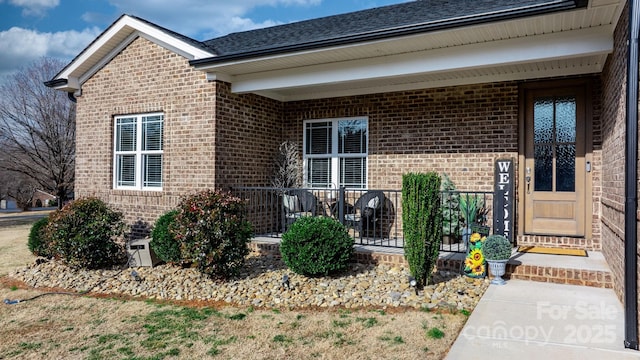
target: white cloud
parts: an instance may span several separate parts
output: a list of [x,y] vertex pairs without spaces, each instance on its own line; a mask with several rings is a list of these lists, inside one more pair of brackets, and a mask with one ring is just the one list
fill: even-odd
[[[179,33],[201,40],[205,40],[231,32],[240,31],[277,25],[279,22],[269,19],[262,21],[254,21],[246,15],[251,11],[260,6],[274,7],[283,6],[318,6],[322,0],[150,0],[142,1],[120,0],[108,0],[114,6],[119,14],[124,13],[138,16]],[[77,31],[71,30],[52,33],[41,32],[18,27],[14,27],[0,33],[0,82],[7,75],[43,56],[58,58],[68,62],[81,52],[84,48],[100,34],[102,30],[95,27]],[[46,11],[59,5],[60,0],[8,0],[10,4],[23,8],[23,15],[44,15]],[[116,18],[111,14],[87,12],[81,18],[89,23],[109,23]],[[0,0],[0,3],[8,1]]]
[[44,33],[17,27],[13,27],[5,31],[0,31],[0,76],[8,75],[15,71],[16,69],[26,65],[43,56],[58,58],[66,61],[70,60],[78,54],[92,41],[100,34],[101,30],[96,27],[83,30],[84,31],[68,31],[52,33]]
[[59,4],[59,0],[11,0],[9,1],[12,5],[23,8],[22,15],[25,16],[44,16],[47,10],[53,8],[57,7]]
[[188,36],[196,37],[199,41],[229,33],[276,25],[281,23],[273,20],[268,20],[256,22],[245,15],[256,7],[265,6],[275,7],[280,6],[312,6],[319,5],[322,0],[184,0],[180,1],[172,0],[150,0],[146,1],[110,0],[109,2],[122,13],[141,16],[145,19]]

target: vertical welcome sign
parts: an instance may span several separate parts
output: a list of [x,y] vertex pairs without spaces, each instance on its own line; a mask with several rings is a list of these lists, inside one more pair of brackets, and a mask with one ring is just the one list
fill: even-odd
[[495,165],[494,192],[493,208],[494,230],[494,234],[499,234],[505,236],[510,242],[514,242],[513,236],[515,215],[514,208],[515,197],[514,190],[514,172],[512,159],[497,159]]

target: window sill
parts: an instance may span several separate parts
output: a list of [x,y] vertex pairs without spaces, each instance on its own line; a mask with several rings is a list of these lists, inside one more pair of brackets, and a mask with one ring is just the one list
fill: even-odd
[[163,196],[163,191],[161,190],[143,190],[123,189],[111,189],[112,194],[116,195],[131,196],[155,197],[159,197]]

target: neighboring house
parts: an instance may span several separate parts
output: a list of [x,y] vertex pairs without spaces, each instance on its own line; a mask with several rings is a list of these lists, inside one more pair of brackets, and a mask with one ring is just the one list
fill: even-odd
[[50,204],[56,203],[56,196],[45,192],[41,190],[36,190],[34,193],[32,201],[32,206],[35,207],[47,207],[51,206]]
[[624,259],[626,42],[628,34],[628,3],[621,0],[540,0],[446,1],[424,0],[233,34],[199,42],[133,16],[123,15],[46,85],[74,94],[77,100],[76,196],[97,196],[123,210],[129,223],[152,223],[162,213],[176,205],[181,196],[202,188],[269,185],[272,162],[281,141],[297,141],[303,154],[305,183],[314,186],[344,185],[373,189],[400,189],[403,172],[447,172],[460,190],[492,191],[495,159],[512,158],[516,167],[517,186],[516,231],[518,243],[601,250],[613,271],[615,290],[622,299],[626,275]]
[[0,210],[14,210],[18,209],[17,204],[17,203],[14,198],[9,197],[5,197],[0,200]]

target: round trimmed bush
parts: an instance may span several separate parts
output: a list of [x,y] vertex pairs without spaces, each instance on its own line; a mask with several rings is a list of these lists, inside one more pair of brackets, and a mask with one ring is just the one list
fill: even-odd
[[512,246],[508,239],[501,235],[492,235],[487,237],[482,246],[482,249],[485,259],[490,260],[505,260],[510,258],[512,251]]
[[158,258],[167,263],[178,263],[182,261],[179,242],[175,238],[171,229],[175,222],[175,218],[178,213],[178,210],[171,210],[158,218],[154,225],[151,235],[150,247],[158,257]]
[[178,206],[178,213],[175,218],[175,226],[170,228],[180,245],[182,261],[186,263],[193,263],[202,273],[219,278],[227,278],[238,273],[244,262],[245,258],[249,253],[248,245],[252,235],[251,225],[246,219],[246,208],[244,202],[230,193],[220,190],[205,190],[194,195],[184,198]]
[[95,198],[83,198],[70,203],[61,209],[50,214],[48,224],[45,229],[45,234],[50,243],[50,250],[53,257],[62,261],[71,267],[90,269],[106,268],[113,265],[123,263],[125,258],[124,245],[115,241],[124,234],[126,226],[124,222],[122,213],[110,209],[102,200]]
[[302,217],[294,222],[290,227],[287,232],[282,235],[280,250],[284,263],[293,271],[299,274],[310,276],[327,275],[331,273],[347,270],[353,252],[354,240],[348,233],[347,229],[340,222],[328,217]]
[[28,247],[32,254],[38,256],[47,257],[47,258],[51,257],[49,250],[49,242],[44,231],[44,230],[48,223],[48,218],[44,217],[35,222],[32,226],[28,238]]

